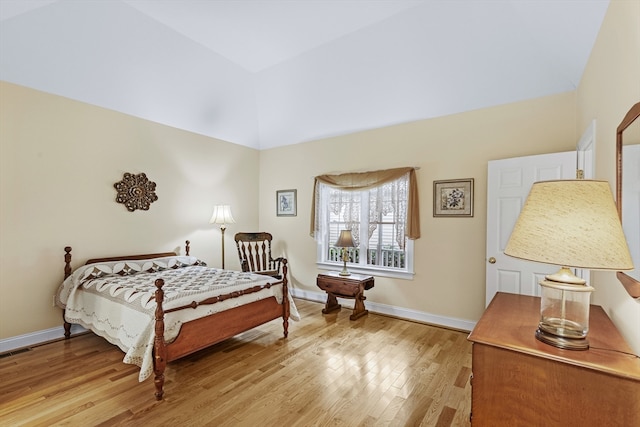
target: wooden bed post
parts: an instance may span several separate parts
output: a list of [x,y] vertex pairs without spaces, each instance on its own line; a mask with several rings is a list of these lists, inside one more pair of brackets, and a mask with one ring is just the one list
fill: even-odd
[[[64,248],[65,253],[64,260],[65,258],[64,277],[65,280],[70,276],[72,271],[70,263],[71,263],[71,253],[72,247],[68,246]],[[66,310],[63,309],[62,313],[65,339],[69,339],[71,335],[70,328],[71,330],[71,324],[67,322],[65,316]]]
[[288,273],[287,260],[286,258],[282,260],[283,264],[283,327],[284,337],[287,338],[288,336],[288,321],[290,313],[290,306],[289,302],[287,273]]
[[165,378],[164,373],[166,366],[166,344],[164,338],[164,311],[162,306],[164,295],[164,291],[161,289],[164,284],[163,279],[158,279],[154,282],[156,287],[155,295],[156,302],[155,319],[154,356],[153,354],[154,375],[155,373],[154,382],[156,390],[155,394],[156,400],[162,400],[163,396],[163,387]]
[[72,270],[70,265],[71,261],[71,253],[72,247],[68,246],[64,248],[65,254],[64,258],[65,260],[64,275],[64,279],[67,279],[71,274]]
[[189,256],[190,254],[190,241],[188,240],[186,240],[185,245],[185,250],[186,256]]

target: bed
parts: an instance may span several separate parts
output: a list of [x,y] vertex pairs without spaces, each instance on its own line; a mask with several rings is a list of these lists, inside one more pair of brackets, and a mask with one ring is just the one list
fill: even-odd
[[125,354],[123,362],[140,365],[139,382],[154,376],[155,400],[162,400],[164,394],[165,368],[168,363],[275,319],[282,318],[284,338],[288,336],[289,319],[298,320],[299,315],[287,287],[287,261],[283,259],[283,277],[279,280],[269,276],[244,272],[211,268],[190,254],[190,242],[186,240],[185,255],[171,252],[131,255],[91,259],[73,272],[71,266],[71,247],[65,247],[64,281],[60,286],[56,295],[56,303],[63,311],[65,338],[70,338],[71,324],[78,324],[117,345]]

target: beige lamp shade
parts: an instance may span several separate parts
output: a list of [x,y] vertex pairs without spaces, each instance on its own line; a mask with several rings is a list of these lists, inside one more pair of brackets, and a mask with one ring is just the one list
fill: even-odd
[[527,260],[570,267],[600,270],[632,270],[633,266],[628,247],[608,182],[589,180],[560,180],[534,183],[504,251],[506,255]]
[[341,230],[338,240],[335,244],[334,246],[343,248],[346,247],[355,247],[355,245],[351,231],[352,230]]
[[216,224],[234,224],[235,221],[232,215],[230,205],[215,205],[212,216],[209,223]]

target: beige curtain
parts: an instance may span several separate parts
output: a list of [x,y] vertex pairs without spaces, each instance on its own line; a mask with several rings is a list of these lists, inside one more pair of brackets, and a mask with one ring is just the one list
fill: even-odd
[[406,236],[410,239],[416,239],[420,237],[419,207],[416,173],[414,167],[404,167],[377,171],[354,173],[348,173],[336,175],[324,175],[316,176],[314,180],[314,197],[312,201],[310,234],[315,237],[317,230],[317,214],[319,193],[318,187],[320,183],[344,190],[367,190],[383,184],[400,178],[407,173],[409,174],[409,190],[407,212]]

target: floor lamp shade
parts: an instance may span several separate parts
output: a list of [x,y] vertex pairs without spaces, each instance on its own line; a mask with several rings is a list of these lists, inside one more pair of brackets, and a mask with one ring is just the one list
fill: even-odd
[[214,208],[213,213],[210,220],[210,223],[215,224],[220,224],[221,233],[222,239],[222,269],[226,268],[225,267],[225,254],[224,237],[224,233],[226,229],[226,224],[232,224],[236,222],[232,216],[231,209],[229,205],[215,205]]
[[601,270],[626,270],[634,269],[628,247],[608,182],[589,180],[561,180],[534,183],[520,214],[504,251],[506,255],[527,260],[557,265],[562,267],[557,273],[546,276],[546,280],[541,281],[541,319],[535,336],[542,341],[558,347],[570,349],[588,349],[587,337],[590,293],[594,290],[584,280],[575,276],[570,268]]
[[230,205],[215,205],[214,208],[210,223],[220,224],[224,225],[227,224],[231,224],[236,223],[232,215]]

